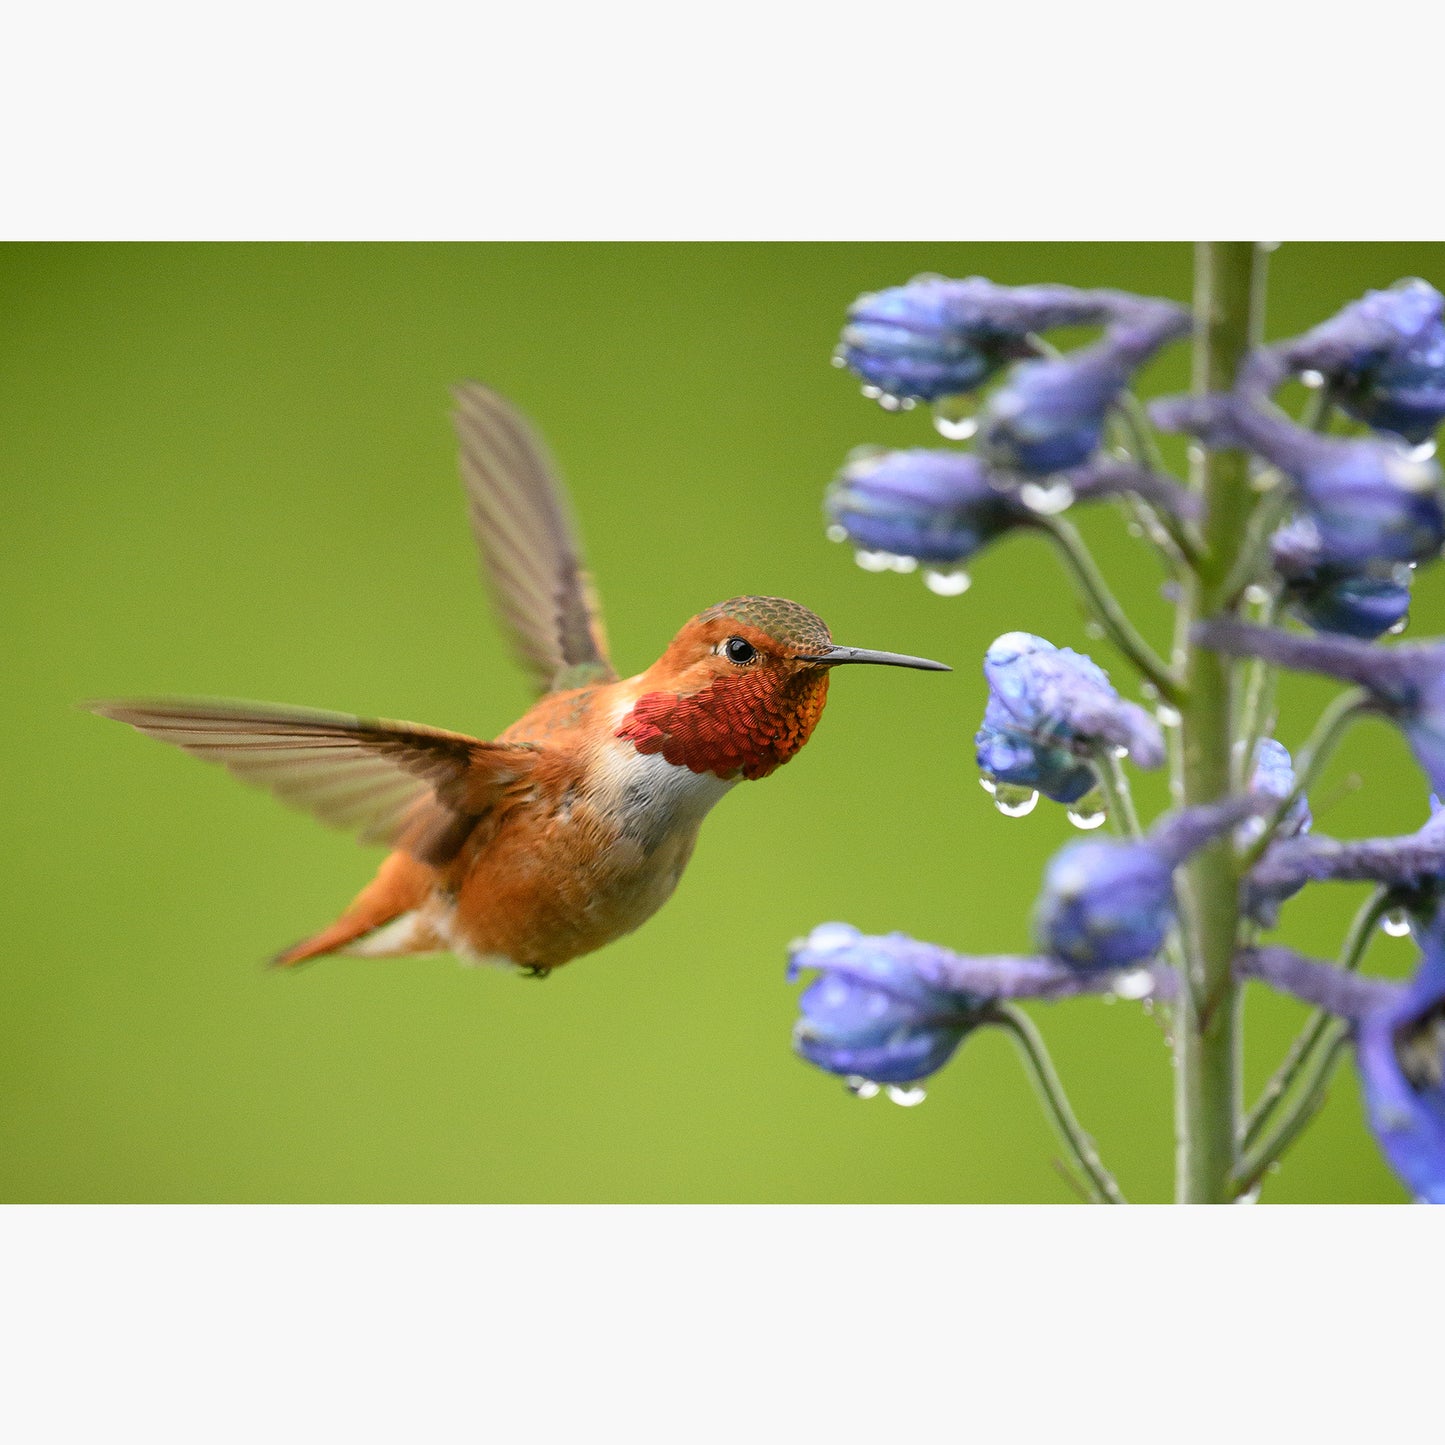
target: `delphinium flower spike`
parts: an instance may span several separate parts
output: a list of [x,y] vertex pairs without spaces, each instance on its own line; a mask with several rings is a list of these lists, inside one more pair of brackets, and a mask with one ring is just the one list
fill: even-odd
[[1098,784],[1096,762],[1102,749],[1125,751],[1140,768],[1156,768],[1164,761],[1163,735],[1155,719],[1140,706],[1122,700],[1105,672],[1088,657],[1031,634],[1019,632],[1001,635],[987,650],[983,666],[990,691],[982,724],[975,738],[977,764],[986,782],[1036,790],[1065,805],[1080,800]]

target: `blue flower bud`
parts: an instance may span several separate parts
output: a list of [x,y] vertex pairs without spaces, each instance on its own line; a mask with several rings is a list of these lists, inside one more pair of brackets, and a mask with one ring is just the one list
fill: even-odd
[[990,484],[983,462],[971,454],[935,448],[856,454],[840,472],[828,491],[824,509],[830,522],[843,528],[851,542],[864,549],[913,557],[924,562],[962,562],[1021,519],[1018,504]]
[[850,308],[837,358],[885,397],[929,400],[972,392],[1009,361],[1032,353],[1030,334],[1060,326],[1092,323],[1119,312],[1130,314],[1144,303],[1126,293],[1085,291],[1054,285],[1007,287],[976,276],[959,280],[922,275],[906,284],[859,297]]
[[[787,977],[791,982],[806,970],[818,974],[800,996],[801,1015],[794,1028],[793,1047],[802,1058],[829,1072],[883,1083],[908,1084],[926,1077],[945,1064],[967,1032],[989,1021],[991,1005],[1002,999],[1052,999],[1113,989],[1113,978],[1083,976],[1053,960],[1035,957],[965,955],[897,933],[871,937],[844,923],[825,923],[791,946]],[[1148,982],[1157,997],[1171,997],[1177,984],[1171,972],[1161,966]]]
[[1149,961],[1163,945],[1174,915],[1173,864],[1146,841],[1135,842],[1107,839],[1079,839],[1065,846],[1048,864],[1033,920],[1035,935],[1042,949],[1082,970],[1115,969]]
[[822,924],[791,951],[788,975],[790,982],[804,969],[817,970],[819,976],[805,989],[800,1000],[801,1014],[793,1033],[793,1047],[802,1058],[830,1072],[882,1082],[907,1083],[926,1077],[946,1063],[966,1033],[978,1024],[986,999],[951,988],[937,966],[939,951],[899,934],[870,938],[845,924]]
[[960,281],[924,276],[904,285],[861,296],[850,307],[839,354],[853,372],[887,396],[926,400],[974,391],[1013,356],[1027,353],[1022,333],[1001,332],[979,313],[980,287],[994,289],[978,278]]
[[1439,920],[1422,935],[1423,959],[1414,979],[1384,1006],[1365,1015],[1356,1026],[1356,1053],[1368,1120],[1387,1162],[1416,1197],[1430,1203],[1445,1203],[1445,941]]
[[1288,609],[1308,625],[1318,630],[1371,640],[1399,627],[1407,619],[1411,600],[1409,568],[1405,563],[1355,570],[1327,562],[1319,529],[1308,517],[1298,518],[1279,529],[1270,540],[1271,563],[1284,584],[1283,598]]
[[1036,940],[1048,954],[1084,971],[1124,968],[1151,960],[1162,947],[1174,917],[1173,871],[1185,858],[1268,803],[1266,798],[1252,795],[1182,810],[1164,817],[1144,840],[1081,839],[1064,846],[1048,864],[1033,918]]
[[1194,635],[1199,644],[1231,655],[1256,656],[1294,670],[1318,672],[1364,687],[1371,695],[1373,706],[1399,726],[1436,793],[1445,796],[1445,643],[1436,642],[1390,648],[1330,634],[1300,635],[1280,629],[1251,625],[1234,618],[1220,617],[1196,625]]
[[1364,978],[1279,948],[1251,950],[1235,960],[1235,976],[1260,980],[1346,1019],[1351,1027],[1368,1121],[1387,1162],[1418,1200],[1445,1204],[1445,918],[1438,918],[1416,934],[1423,952],[1420,965],[1408,985]]
[[1329,384],[1332,398],[1350,415],[1376,429],[1392,432],[1415,445],[1430,439],[1445,413],[1445,300],[1429,283],[1414,278],[1401,281],[1386,291],[1372,291],[1308,333],[1279,348],[1291,370],[1318,372]]
[[975,739],[979,769],[993,781],[1034,788],[1058,802],[1073,803],[1085,795],[1098,781],[1088,761],[1102,747],[1126,750],[1140,767],[1155,768],[1164,762],[1163,737],[1155,720],[1138,705],[1122,701],[1103,670],[1088,657],[1027,633],[1015,632],[997,638],[984,657],[984,671],[990,691],[982,725]]
[[1138,368],[1163,344],[1190,329],[1188,315],[1168,303],[1140,303],[1133,317],[1110,327],[1102,341],[1057,359],[1029,361],[1016,367],[1006,382],[990,397],[979,418],[978,448],[993,465],[1028,476],[1046,475],[1080,465],[1099,449],[1107,413]]

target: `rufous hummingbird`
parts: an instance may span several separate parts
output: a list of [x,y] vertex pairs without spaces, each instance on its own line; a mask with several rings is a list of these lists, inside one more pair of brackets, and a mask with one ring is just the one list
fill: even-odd
[[257,704],[187,700],[113,700],[86,706],[212,762],[335,825],[393,848],[373,879],[334,923],[275,957],[286,968],[328,954],[387,957],[449,950],[469,961],[508,963],[540,976],[639,927],[673,894],[707,811],[740,780],[764,778],[793,757],[809,738],[823,709],[832,667],[859,662],[948,671],[929,659],[836,646],[822,620],[792,600],[745,595],[708,607],[686,623],[651,668],[620,680],[609,662],[599,613],[555,471],[526,419],[490,388],[469,382],[456,389],[460,465],[473,529],[500,616],[542,697],[494,742],[411,723]]

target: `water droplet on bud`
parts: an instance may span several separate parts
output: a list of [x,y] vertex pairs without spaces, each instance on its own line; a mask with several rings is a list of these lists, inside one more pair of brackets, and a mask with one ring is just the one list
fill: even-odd
[[1243,598],[1252,605],[1261,606],[1268,602],[1270,598],[1270,593],[1268,589],[1257,583],[1253,583],[1246,587]]
[[982,789],[991,796],[996,792],[996,785],[993,779],[984,776],[980,776],[979,783]]
[[1066,510],[1075,500],[1074,490],[1068,482],[1060,480],[1048,483],[1027,482],[1020,486],[1018,496],[1024,506],[1039,515],[1055,515]]
[[864,570],[871,572],[882,572],[887,570],[891,567],[892,554],[886,552],[862,550],[855,552],[855,563]]
[[932,568],[926,568],[923,573],[923,581],[928,590],[940,596],[957,596],[966,592],[971,585],[971,576],[967,571],[960,569],[942,571]]
[[1386,634],[1388,636],[1398,636],[1405,632],[1408,626],[1409,619],[1408,614],[1388,628]]
[[881,408],[887,411],[897,411],[902,409],[902,400],[897,396],[887,393],[880,393],[876,399]]
[[1069,808],[1067,812],[1068,821],[1077,829],[1087,831],[1097,829],[1107,821],[1107,811],[1097,799],[1086,799]]
[[848,538],[848,534],[846,528],[839,524],[830,524],[826,529],[825,536],[830,542],[839,543],[845,542]]
[[847,366],[846,355],[842,347],[834,350],[830,358],[831,366],[841,369]]
[[1181,724],[1182,718],[1178,709],[1166,703],[1161,702],[1156,706],[1155,713],[1156,720],[1162,727],[1171,728],[1177,727]]
[[1389,937],[1403,937],[1408,935],[1410,931],[1410,919],[1408,913],[1403,909],[1394,909],[1384,915],[1381,921],[1381,929]]
[[894,1103],[902,1107],[913,1107],[923,1102],[926,1098],[926,1090],[919,1085],[903,1086],[889,1084],[886,1090],[888,1098]]
[[1144,535],[1144,528],[1139,522],[1132,521],[1127,524],[1127,534],[1133,538],[1142,538]]
[[1117,997],[1128,1000],[1139,1000],[1147,997],[1154,990],[1154,977],[1149,969],[1135,969],[1119,974],[1114,983],[1114,993]]
[[1106,634],[1104,627],[1098,622],[1094,620],[1090,620],[1084,624],[1084,630],[1086,635],[1093,640],[1102,639]]
[[956,441],[967,440],[976,434],[978,424],[976,417],[951,418],[935,413],[933,420],[935,429],[943,438]]
[[1415,461],[1429,461],[1435,456],[1437,448],[1436,441],[1432,438],[1413,448],[1410,453],[1411,459]]
[[994,805],[998,812],[1006,817],[1017,818],[1026,816],[1034,810],[1040,797],[1036,790],[999,784],[994,789]]
[[918,567],[919,563],[915,557],[904,555],[894,555],[890,561],[890,567],[894,572],[905,574],[914,572]]
[[1302,384],[1309,389],[1318,389],[1324,385],[1325,377],[1323,373],[1314,369],[1306,369],[1301,372],[1299,378]]
[[845,1078],[845,1087],[848,1092],[859,1098],[866,1099],[876,1096],[880,1091],[880,1085],[876,1082],[859,1075],[850,1075]]

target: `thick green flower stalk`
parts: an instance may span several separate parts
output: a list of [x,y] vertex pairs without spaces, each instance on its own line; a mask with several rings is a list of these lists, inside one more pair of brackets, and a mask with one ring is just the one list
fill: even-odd
[[[1033,915],[1033,955],[962,954],[898,934],[869,938],[843,924],[825,924],[794,948],[791,971],[816,970],[794,1037],[798,1054],[860,1093],[918,1103],[926,1081],[978,1027],[1002,1027],[1013,1036],[1088,1198],[1118,1204],[1125,1196],[1073,1114],[1039,1032],[1017,1002],[1112,993],[1169,1009],[1174,1051],[1178,1202],[1249,1199],[1314,1117],[1338,1059],[1353,1042],[1365,1081],[1369,1122],[1391,1164],[1417,1198],[1445,1202],[1445,1007],[1440,1004],[1445,855],[1437,820],[1413,836],[1346,841],[1309,836],[1308,788],[1351,720],[1370,712],[1398,725],[1424,769],[1421,797],[1445,792],[1445,645],[1381,643],[1404,628],[1416,569],[1438,560],[1445,541],[1445,501],[1432,438],[1445,414],[1445,296],[1414,278],[1366,295],[1299,338],[1262,343],[1264,249],[1247,243],[1201,243],[1192,308],[1126,293],[926,277],[857,300],[834,360],[862,378],[864,394],[894,412],[928,403],[942,438],[971,446],[855,452],[827,492],[827,531],[871,571],[921,571],[935,593],[964,591],[968,559],[1025,528],[1048,536],[1096,626],[1123,659],[1112,675],[1079,651],[1024,632],[1005,633],[982,659],[990,696],[975,740],[981,782],[1006,817],[1033,811],[1041,797],[1060,805],[1076,828],[1114,833],[1068,844],[1048,864]],[[1128,617],[1065,514],[1084,501],[1118,506],[1174,574],[1175,632],[1167,649],[1147,639]],[[1261,938],[1300,889],[1336,878],[1376,883],[1331,967]],[[1318,1008],[1259,1099],[1247,1110],[1242,1094],[1242,990],[1253,982],[1299,996]],[[1296,761],[1273,737],[1272,675],[1279,666],[1315,671],[1351,685],[1326,710]],[[1372,929],[1417,929],[1426,958],[1410,989],[1356,976]],[[1160,349],[1191,338],[1192,392],[1145,405],[1130,390],[1136,371]],[[1137,816],[1128,772],[1169,764],[1174,808],[1150,825]],[[1189,436],[1189,476],[1172,477],[1160,462],[1159,431]],[[1097,324],[1098,340],[1061,354],[1046,332]],[[1304,412],[1291,418],[1273,397],[1292,378],[1311,390]]]

